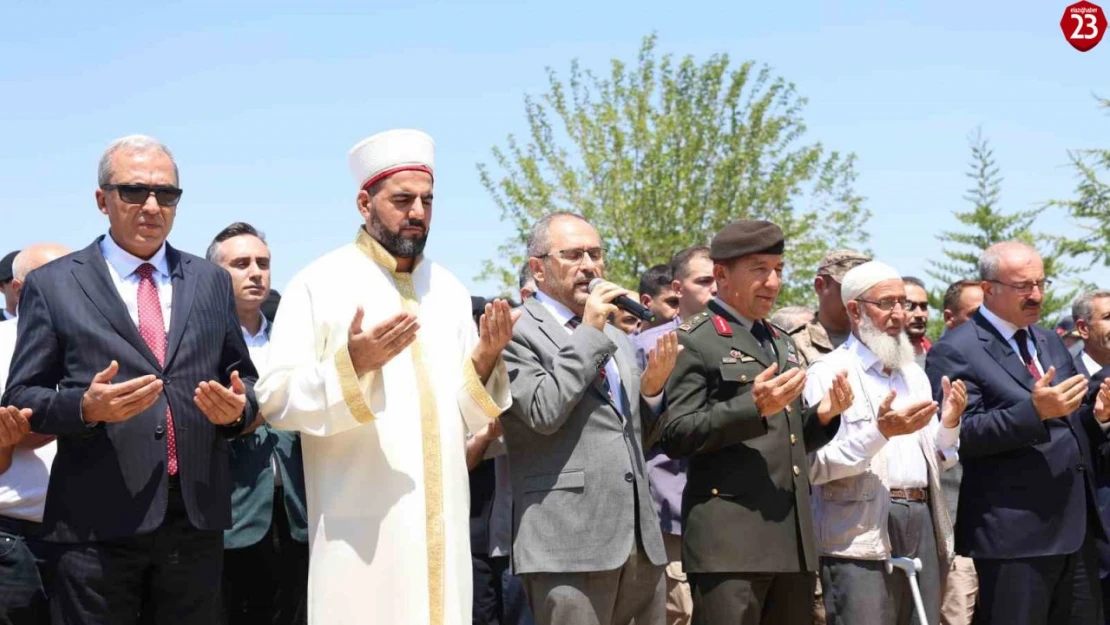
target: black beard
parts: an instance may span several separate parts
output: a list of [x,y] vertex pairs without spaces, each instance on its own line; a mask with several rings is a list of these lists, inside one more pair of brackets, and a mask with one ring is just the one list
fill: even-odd
[[410,221],[404,225],[424,228],[425,235],[415,239],[403,237],[400,233],[390,231],[379,218],[377,211],[372,209],[368,231],[375,240],[393,256],[399,258],[414,258],[422,254],[427,241],[427,230],[423,221]]

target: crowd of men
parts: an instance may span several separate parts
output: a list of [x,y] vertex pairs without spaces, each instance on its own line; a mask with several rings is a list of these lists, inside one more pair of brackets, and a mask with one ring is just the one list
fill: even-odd
[[[183,192],[171,150],[147,136],[113,141],[99,162],[96,205],[109,221],[105,234],[80,251],[40,242],[0,259],[0,559],[0,624],[369,623],[515,625],[1105,623],[1110,618],[1110,420],[1110,290],[1083,293],[1056,332],[1037,325],[1049,281],[1034,247],[1005,241],[983,251],[978,275],[950,285],[940,311],[931,311],[922,282],[856,250],[831,250],[816,269],[816,309],[776,306],[790,244],[775,223],[742,219],[645,272],[635,292],[605,280],[605,247],[596,229],[578,213],[554,212],[531,225],[518,302],[472,297],[449,271],[423,256],[433,214],[434,142],[420,131],[393,129],[356,143],[348,155],[362,222],[352,241],[299,271],[280,296],[270,286],[271,252],[260,229],[237,222],[217,232],[202,259],[167,243]],[[930,315],[940,313],[946,330],[934,344],[925,336]],[[637,298],[650,315],[617,304],[622,296]]]

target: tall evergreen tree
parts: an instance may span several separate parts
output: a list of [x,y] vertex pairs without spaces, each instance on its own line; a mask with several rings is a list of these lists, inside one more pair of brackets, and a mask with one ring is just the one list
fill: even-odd
[[[1076,272],[1076,268],[1066,263],[1068,242],[1058,237],[1035,232],[1034,226],[1044,207],[1014,212],[1005,212],[1000,205],[1003,178],[997,165],[993,150],[980,129],[970,137],[971,159],[966,176],[973,181],[963,198],[970,204],[970,210],[954,211],[955,218],[967,228],[962,231],[945,231],[936,236],[944,243],[944,260],[930,260],[927,274],[940,282],[939,288],[932,290],[931,299],[935,310],[940,310],[944,289],[957,279],[978,278],[978,259],[982,252],[993,244],[1009,240],[1022,240],[1037,247],[1044,261],[1046,277],[1054,281],[1054,286],[1046,292],[1042,312],[1042,322],[1054,322],[1061,312],[1065,315],[1077,291],[1076,287],[1064,282]],[[934,326],[933,333],[939,333],[939,326]]]

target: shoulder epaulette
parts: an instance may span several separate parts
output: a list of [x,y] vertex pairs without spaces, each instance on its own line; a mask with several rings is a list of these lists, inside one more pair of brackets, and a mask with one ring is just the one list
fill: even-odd
[[685,320],[678,326],[678,330],[687,333],[692,331],[711,318],[711,315],[707,312],[699,312],[689,319]]

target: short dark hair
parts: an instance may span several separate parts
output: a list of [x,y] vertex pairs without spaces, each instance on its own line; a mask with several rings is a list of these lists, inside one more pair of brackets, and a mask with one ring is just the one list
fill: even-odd
[[911,284],[919,287],[927,291],[927,288],[922,280],[916,277],[910,276],[903,276],[902,281],[906,284]]
[[943,299],[943,306],[945,310],[953,310],[957,305],[964,289],[971,286],[980,286],[980,281],[969,279],[963,279],[952,283],[946,290]]
[[672,275],[672,280],[682,280],[689,274],[689,264],[692,259],[700,257],[708,258],[710,253],[710,248],[707,246],[693,246],[680,251],[673,256],[670,262],[670,271]]
[[669,264],[657,264],[648,269],[642,276],[639,283],[639,293],[655,297],[664,289],[670,287],[673,279]]
[[215,263],[218,250],[221,243],[227,240],[235,237],[249,235],[257,238],[266,244],[265,235],[248,223],[244,222],[234,222],[219,232],[215,237],[206,252],[206,259],[211,262]]

